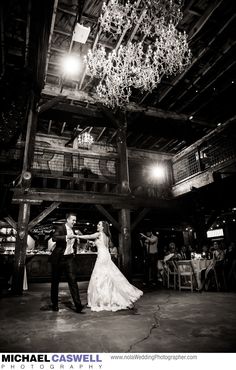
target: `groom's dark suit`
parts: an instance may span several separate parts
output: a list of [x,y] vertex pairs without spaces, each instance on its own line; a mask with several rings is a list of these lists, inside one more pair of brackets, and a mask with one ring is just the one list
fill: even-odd
[[49,259],[52,265],[52,271],[51,294],[51,300],[54,307],[58,307],[58,292],[60,277],[63,271],[65,273],[68,284],[70,289],[71,295],[75,305],[76,309],[80,309],[82,307],[78,287],[76,277],[76,268],[74,254],[70,254],[64,255],[67,245],[66,237],[67,235],[67,229],[65,224],[58,227],[55,232],[52,238],[53,241],[57,243]]

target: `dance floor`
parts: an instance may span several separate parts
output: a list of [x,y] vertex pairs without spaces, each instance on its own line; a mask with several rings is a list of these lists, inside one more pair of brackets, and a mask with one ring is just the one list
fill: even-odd
[[[60,283],[60,312],[52,312],[47,310],[47,306],[50,302],[50,283],[43,284],[31,284],[26,292],[20,297],[3,297],[0,301],[0,352],[59,352],[63,353],[74,352],[144,352],[232,352],[236,352],[236,294],[231,292],[182,292],[171,290],[146,290],[143,297],[136,303],[135,309],[115,312],[92,312],[86,307],[84,315],[77,314],[70,307],[71,298],[66,283]],[[87,282],[81,282],[79,286],[83,303],[86,303]]]

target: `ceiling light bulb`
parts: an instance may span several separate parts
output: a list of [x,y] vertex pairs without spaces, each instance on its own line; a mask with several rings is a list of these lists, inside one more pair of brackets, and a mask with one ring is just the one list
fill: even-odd
[[78,74],[81,68],[80,60],[79,60],[78,56],[73,55],[69,55],[65,57],[64,57],[62,61],[62,69],[63,71],[66,76],[73,76]]

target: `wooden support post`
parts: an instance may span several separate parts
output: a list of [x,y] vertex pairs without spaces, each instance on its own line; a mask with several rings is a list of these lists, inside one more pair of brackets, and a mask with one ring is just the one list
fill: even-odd
[[200,249],[208,242],[207,237],[207,231],[206,227],[204,210],[202,206],[201,202],[199,199],[199,194],[196,194],[196,197],[194,201],[195,205],[194,203],[195,212],[194,210],[193,224],[196,234],[197,246],[198,244],[199,249]]
[[33,159],[33,155],[36,131],[37,121],[37,114],[35,110],[35,98],[33,93],[32,93],[30,102],[30,106],[28,116],[27,129],[25,142],[25,146],[23,163],[22,174],[27,171],[30,170]]
[[119,243],[121,259],[121,267],[124,274],[128,279],[131,279],[131,262],[132,258],[131,249],[130,225],[130,210],[128,209],[121,209],[119,213],[119,220],[121,228],[121,232],[119,234]]
[[[128,279],[131,279],[131,262],[132,258],[131,249],[131,244],[130,221],[130,209],[126,208],[122,208],[119,213],[119,220],[121,228],[121,231],[119,235],[119,242],[121,258],[121,265],[123,272]],[[117,146],[120,162],[119,170],[120,178],[120,191],[122,194],[126,194],[130,193],[129,180],[128,154],[127,150],[126,139],[126,126],[124,121],[123,124],[120,124],[117,133]]]
[[23,292],[23,285],[24,273],[26,254],[27,243],[28,229],[28,225],[30,214],[30,203],[20,203],[19,210],[18,223],[16,241],[15,252],[14,267],[12,283],[12,293],[20,296]]
[[[14,267],[12,285],[12,290],[13,294],[21,295],[23,291],[23,285],[25,264],[27,243],[28,230],[28,226],[30,214],[30,204],[23,201],[19,206],[19,210],[16,241],[15,250]],[[37,115],[35,109],[35,96],[32,90],[30,98],[30,103],[28,115],[24,154],[22,170],[21,181],[22,190],[26,193],[28,192],[31,184],[31,174],[30,170],[33,159],[35,138],[37,121]]]
[[129,176],[128,159],[128,155],[126,143],[126,128],[127,127],[123,126],[118,129],[117,134],[117,146],[119,157],[120,162],[119,165],[120,185],[120,190],[122,194],[125,194],[130,193],[129,182]]
[[95,205],[99,212],[109,220],[118,231],[121,231],[120,225],[110,214],[103,206],[99,205]]

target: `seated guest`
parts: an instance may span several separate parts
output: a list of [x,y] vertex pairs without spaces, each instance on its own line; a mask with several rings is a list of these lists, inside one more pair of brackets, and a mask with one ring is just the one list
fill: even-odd
[[186,254],[187,250],[187,249],[185,245],[184,245],[180,248],[179,255],[180,259],[183,260],[187,260],[187,252]]
[[116,248],[112,242],[111,243],[109,246],[109,250],[110,254],[112,254],[117,260],[118,256],[118,251],[117,246]]
[[164,262],[166,262],[170,260],[175,260],[179,259],[179,256],[177,252],[175,243],[173,242],[172,241],[169,245],[169,247],[167,251],[165,256],[164,257]]
[[207,245],[203,245],[201,253],[203,259],[204,257],[205,259],[208,258],[208,246]]

